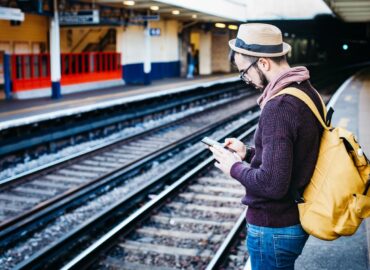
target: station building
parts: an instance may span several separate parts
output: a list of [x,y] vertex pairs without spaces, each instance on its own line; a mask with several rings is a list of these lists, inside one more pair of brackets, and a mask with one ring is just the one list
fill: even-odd
[[246,3],[241,0],[236,1],[216,0],[210,6],[207,1],[173,1],[169,0],[155,1],[138,0],[133,1],[100,0],[92,1],[39,1],[11,1],[10,5],[0,7],[0,14],[3,14],[0,20],[0,82],[4,89],[2,98],[24,99],[42,97],[60,97],[65,94],[125,84],[149,84],[154,80],[186,76],[189,46],[194,57],[196,75],[208,75],[216,73],[227,73],[232,70],[228,60],[228,49],[227,41],[236,35],[238,24],[246,20]]

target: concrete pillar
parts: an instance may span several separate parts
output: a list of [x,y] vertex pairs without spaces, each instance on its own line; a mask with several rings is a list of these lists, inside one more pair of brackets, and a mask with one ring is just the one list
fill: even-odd
[[226,29],[225,33],[213,34],[212,37],[212,54],[211,59],[212,57],[212,72],[224,72],[226,73],[231,71],[231,68],[230,63],[228,58],[229,52],[228,39],[229,41],[229,34],[227,30]]
[[210,31],[206,32],[201,32],[200,34],[200,38],[199,59],[199,74],[202,75],[207,75],[211,74],[212,70],[212,61],[211,56],[212,42],[212,36]]
[[181,77],[185,77],[187,73],[187,48],[189,43],[190,45],[190,33],[189,28],[187,28],[182,31],[180,36],[179,37],[179,44],[180,64],[180,75]]
[[61,88],[60,84],[61,76],[60,50],[60,41],[59,20],[57,6],[57,1],[53,0],[54,12],[54,16],[50,20],[50,66],[52,89],[52,98],[56,99],[61,98]]
[[120,60],[122,73],[121,74],[122,80],[124,80],[124,67],[123,69],[125,53],[124,50],[124,32],[122,27],[116,29],[116,52],[119,53],[120,53]]
[[146,85],[150,84],[151,61],[151,44],[150,29],[150,25],[148,21],[144,29],[144,84]]
[[3,56],[3,62],[4,80],[4,84],[5,98],[7,99],[11,99],[11,81],[10,66],[11,68],[10,55],[6,53]]

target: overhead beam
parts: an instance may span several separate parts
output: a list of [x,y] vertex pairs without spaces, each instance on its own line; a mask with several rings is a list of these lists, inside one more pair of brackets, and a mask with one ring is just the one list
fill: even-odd
[[370,16],[368,15],[364,16],[343,16],[342,18],[346,21],[348,22],[353,21],[368,21],[370,20]]
[[331,7],[335,8],[338,7],[368,7],[370,6],[370,2],[358,2],[354,1],[343,2],[329,1]]
[[[175,19],[183,21],[208,21],[215,22],[230,21],[234,21],[227,18],[221,17],[223,18],[217,16],[201,12],[187,8],[176,6],[170,4],[166,4],[158,1],[135,0],[135,6],[127,6],[123,5],[123,0],[96,0],[96,3],[104,4],[113,6],[118,7],[121,5],[123,6],[121,7],[129,10],[140,11],[145,11],[150,9],[150,6],[158,6],[159,10],[155,12],[166,18],[171,19]],[[181,14],[177,15],[173,15],[172,12],[174,10],[179,10]],[[192,18],[193,14],[197,14],[197,18]]]
[[346,22],[368,22],[370,19],[370,1],[362,1],[354,0],[356,1],[346,0],[324,0],[327,4],[337,16],[341,19]]
[[369,7],[355,8],[334,8],[334,11],[339,12],[370,12],[370,5]]
[[370,16],[370,13],[365,11],[363,12],[343,12],[342,11],[341,16]]

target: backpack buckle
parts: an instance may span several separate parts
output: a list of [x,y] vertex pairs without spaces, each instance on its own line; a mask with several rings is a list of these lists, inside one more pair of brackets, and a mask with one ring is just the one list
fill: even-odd
[[329,127],[330,127],[332,119],[333,113],[334,113],[334,109],[331,107],[330,107],[327,113],[327,115],[325,121],[326,125]]
[[305,201],[303,197],[301,197],[299,198],[294,200],[296,204],[304,203]]

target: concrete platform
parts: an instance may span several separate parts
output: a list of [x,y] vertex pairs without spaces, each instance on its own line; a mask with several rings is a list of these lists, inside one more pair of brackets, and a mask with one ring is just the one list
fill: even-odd
[[35,123],[43,120],[47,120],[69,115],[81,113],[112,106],[130,102],[137,101],[184,91],[193,90],[202,87],[209,87],[213,85],[239,81],[238,74],[224,74],[222,75],[201,76],[191,80],[182,78],[170,79],[155,81],[150,86],[127,86],[109,87],[102,89],[66,95],[61,99],[57,100],[53,100],[49,98],[41,98],[25,100],[0,100],[0,130],[31,123]]
[[[315,269],[326,270],[363,270],[370,269],[370,219],[366,219],[358,230],[353,236],[347,237],[342,237],[333,241],[323,241],[311,236],[310,237],[301,255],[296,262],[296,269],[301,270],[310,270]],[[366,69],[356,74],[346,81],[331,100],[328,107],[332,106],[335,110],[332,121],[333,126],[342,126],[353,132],[357,137],[367,156],[370,156],[370,69]]]

